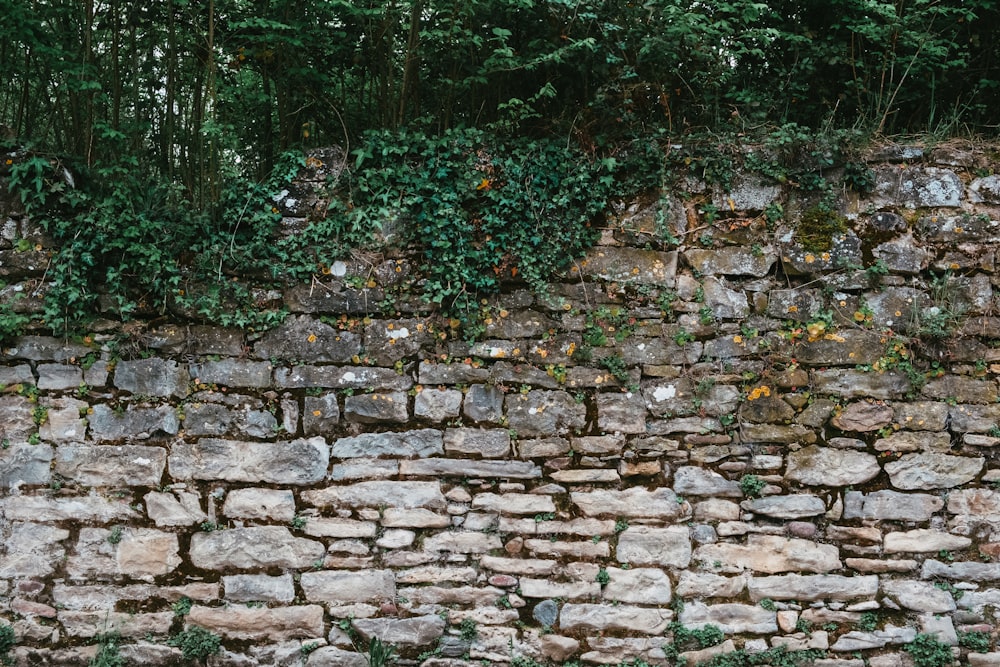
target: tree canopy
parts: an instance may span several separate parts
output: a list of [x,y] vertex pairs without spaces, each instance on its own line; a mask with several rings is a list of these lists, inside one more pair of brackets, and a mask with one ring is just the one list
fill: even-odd
[[645,0],[169,0],[141,3],[118,0],[0,0],[0,120],[14,136],[90,164],[125,151],[201,198],[217,197],[216,163],[239,156],[244,166],[265,174],[283,149],[343,142],[368,130],[416,126],[434,134],[460,125],[516,134],[571,133],[577,143],[599,145],[657,130],[676,136],[698,129],[746,131],[765,124],[861,128],[884,133],[994,131],[1000,106],[1000,4],[993,0]]

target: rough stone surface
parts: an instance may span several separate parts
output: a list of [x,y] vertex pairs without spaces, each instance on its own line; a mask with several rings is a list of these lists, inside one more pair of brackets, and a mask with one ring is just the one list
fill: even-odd
[[265,443],[243,442],[203,438],[195,444],[178,443],[173,446],[168,460],[171,474],[178,479],[219,480],[238,482],[266,482],[278,484],[307,484],[317,482],[325,477],[329,460],[329,449],[321,436],[282,443]]
[[[723,629],[725,640],[712,647],[681,646],[688,664],[774,648],[823,650],[816,667],[904,667],[915,659],[906,649],[922,631],[951,646],[961,664],[996,665],[1000,582],[1000,365],[997,267],[1000,221],[999,150],[952,141],[934,147],[887,145],[864,154],[877,180],[874,193],[834,187],[823,195],[845,221],[825,250],[803,247],[803,216],[820,194],[734,170],[731,191],[690,178],[641,202],[614,201],[588,254],[544,286],[504,272],[501,289],[454,321],[420,297],[425,257],[392,241],[393,229],[408,222],[391,210],[385,224],[386,246],[318,260],[324,273],[307,284],[285,276],[280,287],[251,273],[226,275],[265,309],[290,312],[273,330],[224,328],[181,321],[171,313],[136,310],[128,323],[106,309],[79,343],[47,335],[8,336],[0,353],[0,595],[17,643],[10,655],[17,665],[86,665],[97,657],[99,635],[116,630],[127,664],[176,665],[185,657],[165,640],[195,624],[222,637],[214,667],[364,667],[371,637],[399,646],[402,661],[452,667],[525,661],[603,665],[670,663],[670,623]],[[60,250],[15,203],[0,224],[0,258],[8,303],[37,329],[48,281],[42,262]],[[275,199],[282,235],[302,229],[344,190],[334,182],[344,151],[314,150],[296,182]],[[968,632],[985,632],[989,654],[969,651]],[[775,230],[765,223],[763,211],[778,202],[784,214]],[[680,242],[675,250],[659,250],[665,225]],[[837,166],[821,174],[832,184],[841,177]],[[15,251],[25,238],[42,250]],[[722,216],[709,221],[709,201]]]
[[196,567],[208,570],[223,570],[231,568],[241,570],[275,567],[280,568],[308,568],[323,557],[325,550],[321,542],[292,536],[287,528],[278,526],[263,526],[217,531],[209,533],[197,533],[191,538],[190,555],[192,564]]
[[846,486],[864,483],[879,475],[880,469],[876,457],[867,453],[812,445],[788,454],[788,462],[785,474],[786,478],[811,486]]
[[725,572],[739,572],[746,570],[768,573],[799,571],[822,573],[833,571],[841,567],[838,550],[835,546],[822,544],[803,539],[764,535],[749,535],[746,544],[721,543],[704,545],[697,548],[694,553],[693,558],[710,564],[712,568]]
[[187,394],[190,377],[187,368],[172,361],[154,358],[131,361],[121,361],[115,366],[114,379],[115,386],[132,394],[162,397],[183,397]]
[[636,566],[649,565],[682,568],[687,566],[691,558],[691,543],[687,527],[674,526],[663,528],[656,528],[644,526],[634,526],[626,529],[619,537],[616,556],[620,562]]
[[559,621],[561,630],[565,632],[584,631],[632,631],[652,635],[661,634],[667,627],[673,616],[671,610],[623,605],[612,605],[567,603],[562,608]]
[[885,469],[894,488],[906,490],[923,490],[955,487],[972,480],[981,470],[985,461],[983,457],[964,457],[930,452],[917,454],[906,454],[898,460],[887,463]]

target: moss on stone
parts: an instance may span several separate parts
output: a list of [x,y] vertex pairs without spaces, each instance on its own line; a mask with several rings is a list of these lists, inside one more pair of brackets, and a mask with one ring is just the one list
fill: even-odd
[[846,219],[835,211],[819,206],[815,206],[803,212],[796,230],[796,239],[805,250],[816,253],[828,251],[832,248],[834,235],[843,233],[847,231]]

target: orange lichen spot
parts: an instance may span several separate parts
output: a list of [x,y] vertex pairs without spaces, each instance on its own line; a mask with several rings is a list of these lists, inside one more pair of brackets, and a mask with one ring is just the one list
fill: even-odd
[[317,410],[314,410],[312,414],[316,417],[320,417],[322,413],[321,410]]
[[307,338],[308,343],[312,343],[316,342],[317,338],[315,334],[310,334]]
[[755,388],[747,395],[747,400],[751,401],[756,400],[762,397],[770,397],[771,393],[770,388],[766,385],[762,385]]
[[798,312],[798,308],[796,305],[792,305],[788,307],[787,312],[792,313],[796,313]]
[[816,340],[824,334],[826,330],[826,323],[822,321],[812,322],[805,327],[808,334],[808,341],[812,342]]

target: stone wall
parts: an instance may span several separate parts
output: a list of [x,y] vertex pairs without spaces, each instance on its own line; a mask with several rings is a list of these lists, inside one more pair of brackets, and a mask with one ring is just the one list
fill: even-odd
[[[367,665],[363,655],[372,636],[396,646],[404,660],[439,667],[510,661],[673,664],[678,649],[692,662],[736,649],[823,649],[827,667],[892,667],[912,660],[905,648],[920,633],[932,634],[973,665],[998,664],[1000,654],[971,653],[958,639],[985,632],[992,651],[1000,592],[1000,426],[996,252],[1000,231],[1000,182],[980,151],[906,146],[872,153],[875,188],[869,195],[835,192],[847,226],[830,217],[805,240],[801,221],[817,210],[808,194],[745,176],[727,194],[691,180],[688,193],[650,205],[623,205],[588,258],[542,295],[518,286],[484,302],[485,333],[472,343],[406,293],[415,264],[405,252],[336,263],[324,279],[283,290],[289,316],[280,327],[259,335],[178,321],[102,322],[79,341],[25,334],[4,348],[0,367],[1,617],[15,628],[17,664],[87,664],[101,635],[115,630],[129,664],[177,665],[183,654],[171,641],[184,627],[201,626],[223,637],[211,665]],[[0,262],[10,292],[37,288],[47,250],[28,220],[12,215],[6,224]],[[716,626],[724,641],[709,648],[671,642],[684,636],[687,630]],[[664,206],[679,248],[653,251]]]

